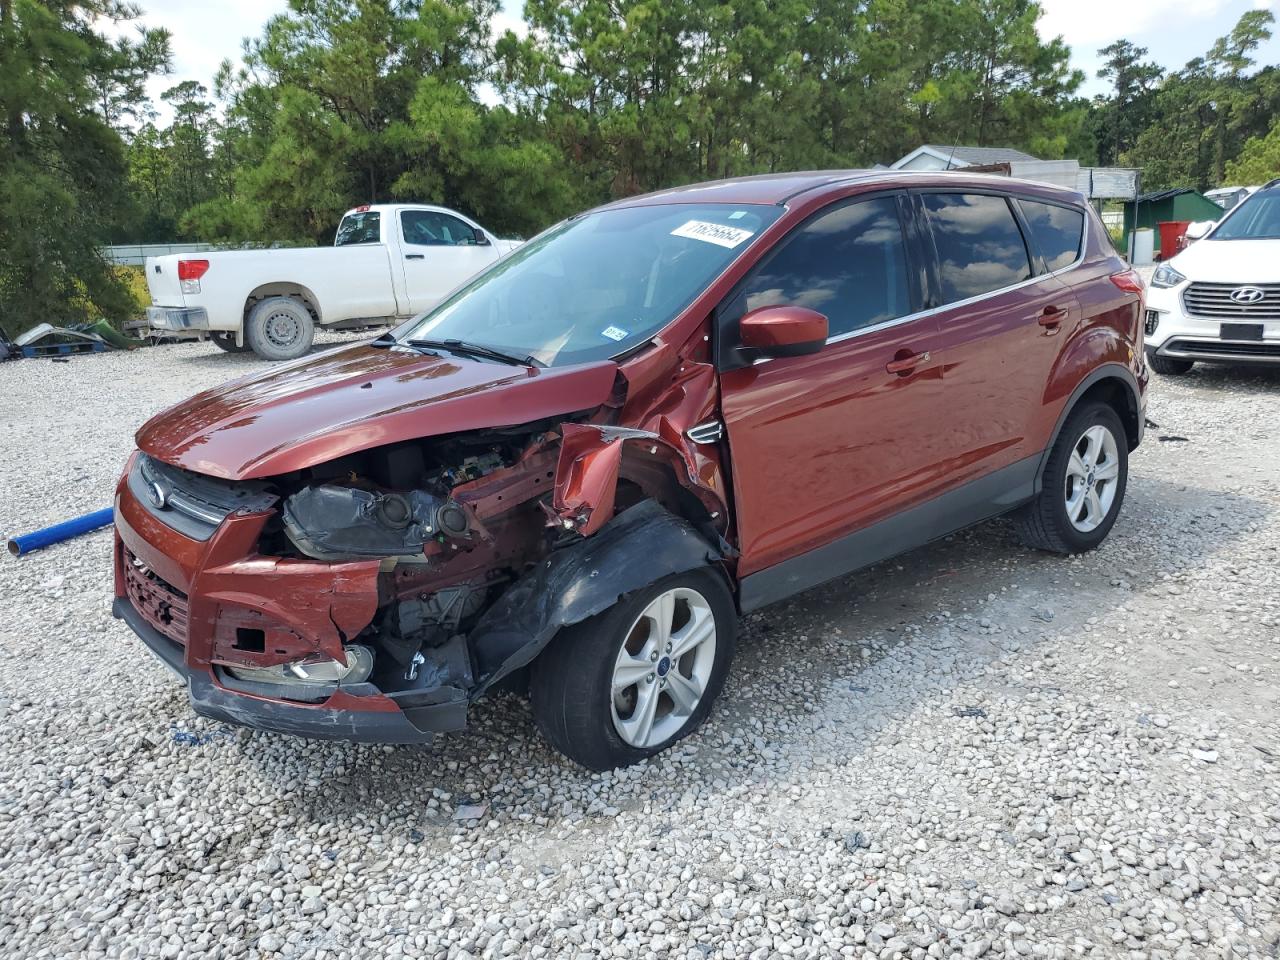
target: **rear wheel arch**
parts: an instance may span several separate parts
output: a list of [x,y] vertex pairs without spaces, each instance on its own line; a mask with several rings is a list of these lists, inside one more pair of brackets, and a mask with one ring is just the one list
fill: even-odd
[[246,319],[256,304],[265,299],[272,297],[287,297],[303,303],[311,314],[315,323],[320,326],[324,321],[319,299],[312,290],[305,285],[289,281],[276,281],[260,285],[250,292],[244,302],[243,315]]
[[1076,387],[1061,412],[1043,453],[1036,481],[1036,491],[1039,492],[1050,453],[1057,442],[1063,428],[1074,412],[1084,405],[1094,402],[1104,402],[1115,410],[1124,428],[1129,450],[1136,449],[1142,437],[1143,427],[1138,383],[1132,372],[1119,363],[1108,363],[1097,368]]

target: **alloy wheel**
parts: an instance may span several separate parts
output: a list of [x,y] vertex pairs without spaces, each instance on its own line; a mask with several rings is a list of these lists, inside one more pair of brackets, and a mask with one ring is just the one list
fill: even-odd
[[1120,472],[1120,461],[1116,438],[1106,426],[1096,424],[1086,429],[1073,448],[1066,470],[1064,482],[1064,494],[1067,517],[1075,529],[1083,533],[1093,532],[1107,518],[1115,501]]
[[612,679],[611,704],[614,727],[619,736],[632,747],[647,748],[664,742],[679,733],[697,708],[710,681],[716,657],[716,621],[710,605],[700,592],[678,586],[659,595],[645,608],[630,627],[615,662]]

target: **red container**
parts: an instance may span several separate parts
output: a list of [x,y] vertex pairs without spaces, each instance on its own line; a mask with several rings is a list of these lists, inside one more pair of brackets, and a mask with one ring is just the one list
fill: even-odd
[[1172,257],[1183,248],[1183,238],[1191,221],[1166,221],[1158,223],[1159,237],[1159,259],[1164,260]]

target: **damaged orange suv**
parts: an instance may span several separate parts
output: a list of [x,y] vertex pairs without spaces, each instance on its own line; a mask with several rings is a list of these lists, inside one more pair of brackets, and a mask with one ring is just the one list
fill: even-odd
[[545,738],[578,763],[598,770],[633,763],[687,736],[708,715],[733,659],[736,616],[998,514],[1013,512],[1028,543],[1062,553],[1092,549],[1110,532],[1124,497],[1128,455],[1143,436],[1146,379],[1140,325],[1142,290],[1080,195],[1047,186],[979,175],[844,171],[745,178],[636,197],[569,219],[531,240],[424,315],[373,341],[327,352],[202,393],[147,422],[116,493],[115,611],[187,685],[194,710],[210,718],[304,736],[406,744],[465,727],[470,704],[496,688],[526,689]]

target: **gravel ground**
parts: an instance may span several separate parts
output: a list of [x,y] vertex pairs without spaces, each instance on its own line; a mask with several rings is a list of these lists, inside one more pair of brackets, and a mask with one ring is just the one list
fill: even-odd
[[[1280,487],[1280,373],[1199,368],[1190,377],[1154,383],[1147,443],[1134,455],[1128,501],[1109,543],[1085,558],[1055,558],[1018,547],[1006,522],[993,522],[749,617],[722,704],[702,732],[666,756],[617,774],[585,774],[538,740],[523,701],[503,697],[473,711],[474,729],[427,748],[380,748],[304,741],[225,727],[193,716],[182,692],[110,613],[109,534],[100,533],[0,566],[0,942],[9,957],[898,957],[1276,958],[1280,950]],[[198,344],[51,362],[25,361],[0,366],[1,530],[22,531],[106,505],[136,427],[159,408],[260,363]]]

